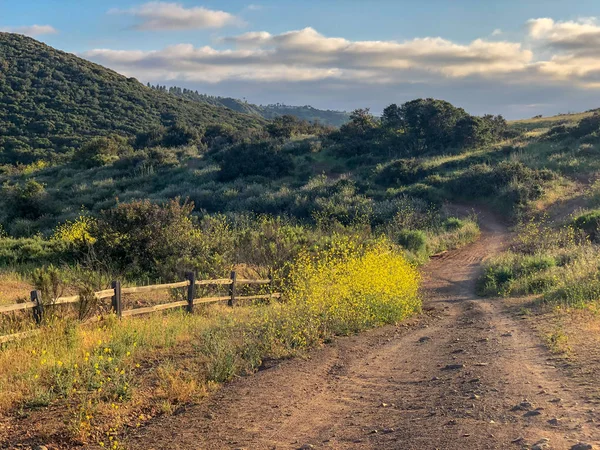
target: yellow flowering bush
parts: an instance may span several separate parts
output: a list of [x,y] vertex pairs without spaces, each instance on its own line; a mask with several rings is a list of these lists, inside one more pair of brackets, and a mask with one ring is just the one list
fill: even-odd
[[92,244],[96,242],[96,240],[91,234],[91,230],[95,222],[95,218],[81,214],[78,218],[73,221],[68,221],[56,228],[52,237],[52,239],[71,243],[79,245],[86,244]]
[[260,329],[261,337],[265,342],[269,342],[269,351],[274,351],[276,356],[286,355],[296,350],[311,347],[336,335],[344,335],[380,325],[399,321],[420,310],[421,300],[418,293],[420,278],[418,271],[385,238],[365,247],[352,237],[336,237],[324,248],[304,252],[291,264],[285,290],[286,303],[265,311]]

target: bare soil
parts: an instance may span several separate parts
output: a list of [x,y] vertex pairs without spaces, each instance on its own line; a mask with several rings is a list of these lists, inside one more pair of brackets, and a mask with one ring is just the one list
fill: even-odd
[[449,252],[431,261],[425,268],[424,315],[409,322],[341,339],[310,354],[309,358],[284,361],[251,377],[242,378],[224,387],[201,404],[187,409],[175,416],[161,418],[131,433],[122,444],[128,449],[279,449],[317,448],[340,449],[511,449],[530,448],[567,449],[580,442],[600,447],[600,413],[596,389],[590,387],[597,375],[588,371],[576,371],[549,350],[527,320],[522,320],[503,301],[478,298],[475,294],[475,282],[483,260],[502,250],[508,239],[506,227],[489,212],[481,217],[483,233],[479,241],[462,249]]

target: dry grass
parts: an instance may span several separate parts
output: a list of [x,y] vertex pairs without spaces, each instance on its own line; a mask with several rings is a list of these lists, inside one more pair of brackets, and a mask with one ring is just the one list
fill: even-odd
[[14,303],[27,299],[28,301],[30,292],[33,288],[32,284],[26,280],[19,274],[15,272],[0,272],[0,305]]

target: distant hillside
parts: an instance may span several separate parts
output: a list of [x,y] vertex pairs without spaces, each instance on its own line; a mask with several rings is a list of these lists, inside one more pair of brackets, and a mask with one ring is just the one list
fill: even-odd
[[178,97],[209,104],[217,106],[224,106],[238,112],[257,115],[267,119],[273,119],[285,115],[291,115],[303,120],[338,127],[349,121],[349,114],[343,111],[329,110],[320,110],[308,105],[304,106],[293,106],[281,104],[263,105],[255,105],[242,100],[227,97],[211,96],[199,93],[193,90],[177,87],[153,86],[147,85],[156,90],[169,93]]
[[198,127],[204,127],[211,124],[230,124],[237,128],[241,127],[248,128],[260,126],[262,118],[243,115],[221,106],[189,101],[148,88],[133,78],[127,78],[101,66],[53,48],[25,36],[8,33],[0,33],[0,163],[29,162],[42,158],[68,153],[91,137],[113,134],[132,136],[141,131],[176,123]]
[[538,116],[528,119],[523,119],[515,120],[510,122],[512,128],[524,131],[543,130],[558,125],[573,125],[586,117],[590,117],[599,112],[599,109],[593,109],[584,112],[561,114],[553,116]]

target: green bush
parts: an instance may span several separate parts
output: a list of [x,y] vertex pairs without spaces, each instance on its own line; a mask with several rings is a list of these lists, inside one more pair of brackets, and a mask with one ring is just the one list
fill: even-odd
[[380,184],[387,186],[395,186],[399,185],[412,184],[423,179],[428,175],[427,171],[417,159],[399,159],[388,164],[378,169],[378,173],[375,180]]
[[60,264],[66,262],[73,261],[74,256],[72,247],[67,243],[60,241],[51,241],[45,240],[40,237],[19,239],[11,238],[0,238],[0,266],[4,267],[33,266],[41,266],[49,264]]
[[593,241],[597,241],[600,236],[600,210],[596,210],[587,212],[576,217],[573,221],[573,226],[577,229],[581,230]]
[[97,239],[94,249],[102,263],[117,272],[123,273],[132,278],[146,276],[168,280],[181,279],[186,271],[193,270],[203,275],[222,277],[232,266],[233,236],[223,218],[208,218],[200,224],[192,214],[194,206],[191,202],[181,202],[177,199],[162,204],[156,204],[146,200],[119,204],[114,208],[102,212],[91,233]]
[[553,256],[545,255],[528,255],[523,257],[521,261],[517,264],[516,271],[519,275],[526,275],[546,270],[556,266],[556,260]]
[[478,292],[483,295],[538,294],[546,292],[557,284],[557,280],[551,269],[557,266],[556,257],[549,255],[527,255],[507,253],[488,264],[478,282]]
[[73,156],[73,161],[79,166],[87,168],[96,167],[106,165],[117,161],[120,157],[129,155],[133,152],[133,148],[129,144],[127,139],[119,136],[112,136],[108,137],[98,137],[88,142],[75,152]]
[[445,231],[454,231],[458,230],[464,226],[465,222],[463,220],[453,217],[449,217],[451,218],[447,218],[443,223],[442,226]]
[[404,230],[398,234],[397,240],[398,244],[407,250],[419,257],[425,256],[427,252],[427,236],[423,231],[419,230]]
[[240,177],[249,176],[259,176],[271,178],[279,178],[290,174],[294,167],[294,163],[292,158],[289,154],[281,153],[281,147],[271,142],[261,142],[251,144],[245,143],[232,147],[224,152],[220,155],[219,162],[221,169],[219,173],[220,180],[225,181],[235,180]]
[[495,166],[484,164],[472,165],[459,176],[448,183],[447,188],[453,194],[462,198],[486,198],[495,197],[497,202],[506,204],[509,208],[522,206],[530,201],[538,199],[544,194],[544,184],[554,179],[556,175],[549,170],[538,170],[529,168],[519,161],[504,161]]

